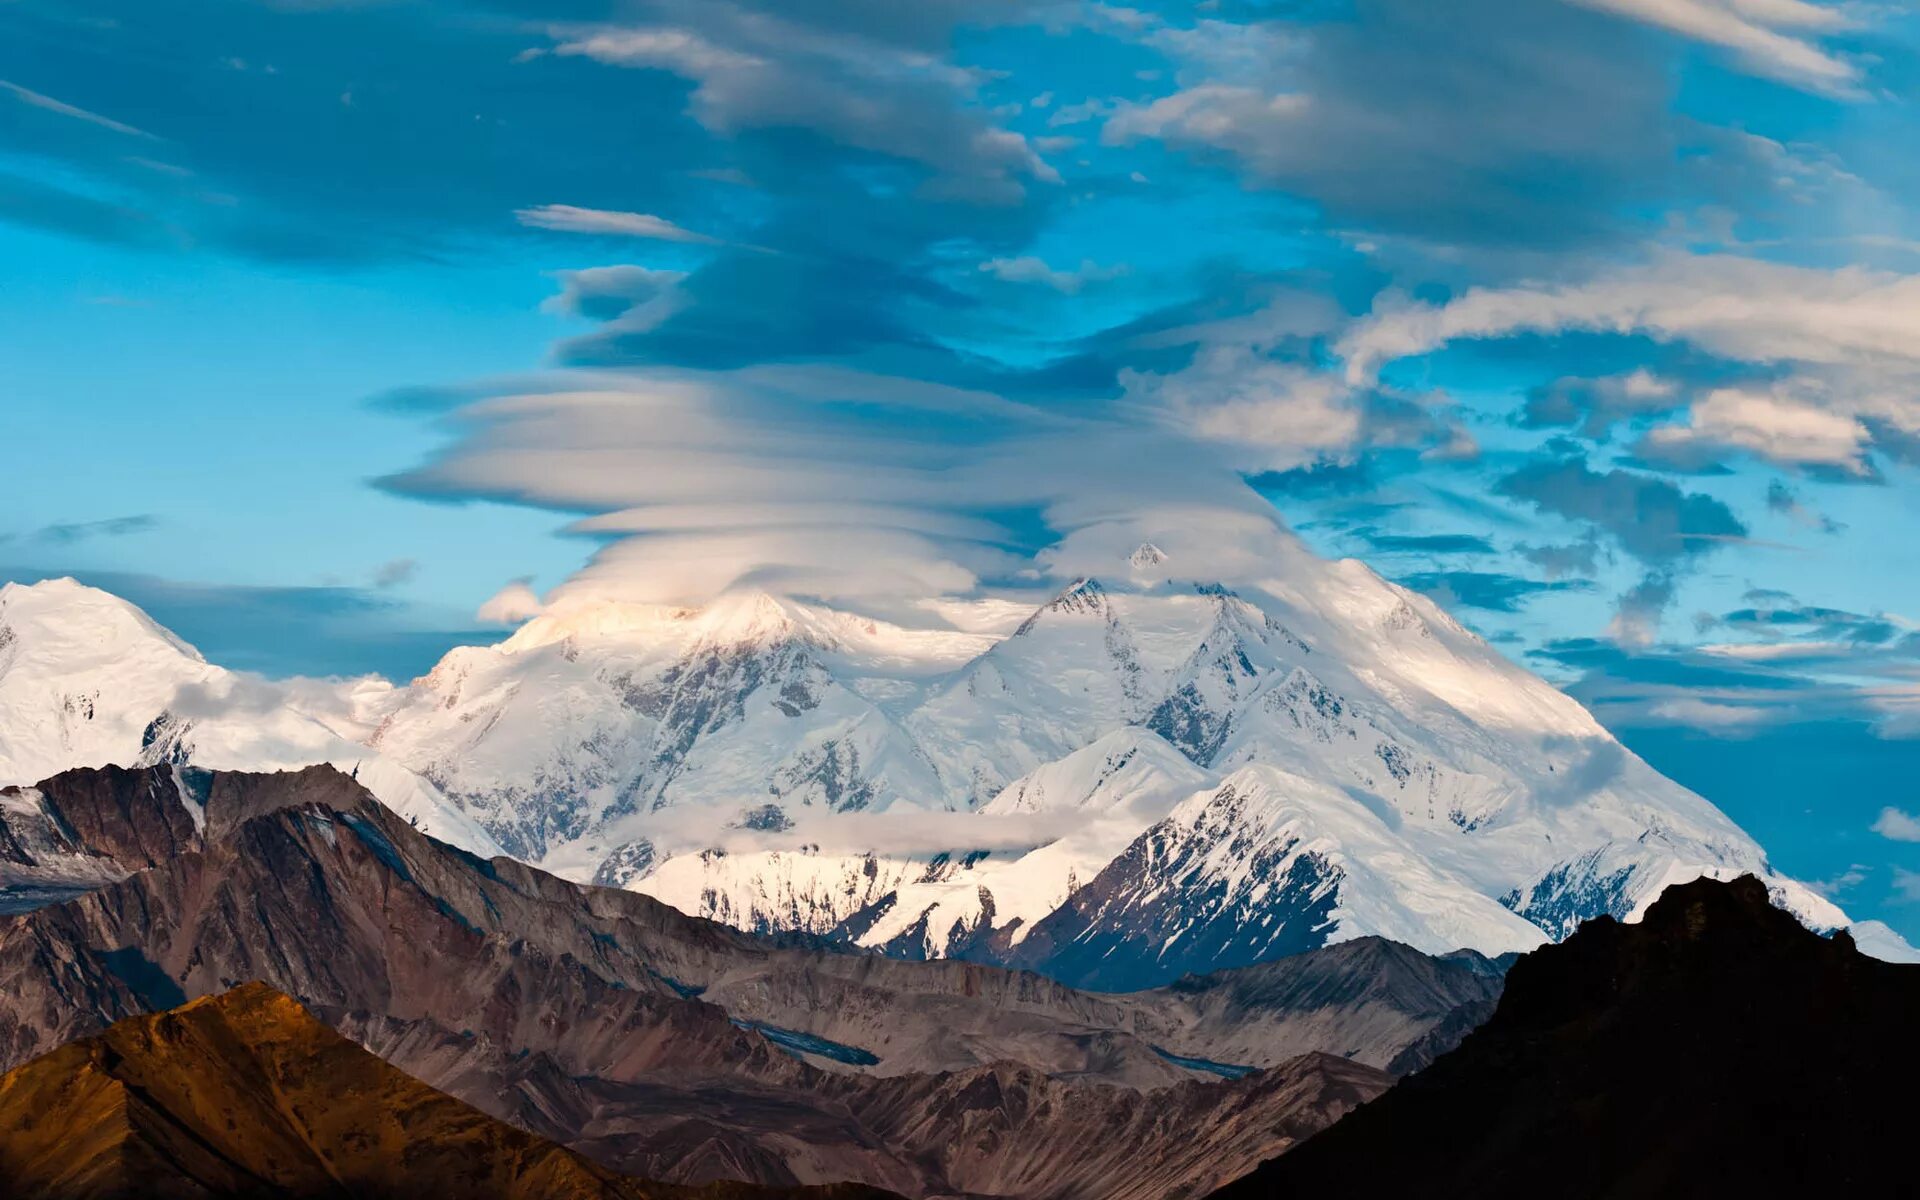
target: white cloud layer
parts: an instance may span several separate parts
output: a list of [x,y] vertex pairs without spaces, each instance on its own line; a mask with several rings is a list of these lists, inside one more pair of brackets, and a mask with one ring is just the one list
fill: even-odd
[[1890,840],[1905,842],[1920,842],[1920,817],[1890,806],[1882,809],[1871,830]]
[[1338,340],[1350,382],[1371,381],[1387,363],[1432,352],[1454,342],[1567,331],[1648,336],[1658,341],[1690,344],[1719,357],[1789,375],[1767,385],[1716,389],[1699,401],[1679,424],[1650,431],[1641,448],[1652,456],[1686,461],[1717,450],[1750,453],[1784,465],[1828,468],[1859,477],[1871,473],[1865,459],[1877,424],[1907,439],[1920,431],[1920,276],[1850,267],[1824,270],[1731,255],[1663,255],[1648,263],[1610,271],[1574,282],[1474,288],[1443,304],[1422,304],[1386,297]]
[[[1153,412],[1066,415],[977,392],[839,369],[771,366],[730,372],[662,371],[563,376],[546,390],[522,391],[473,403],[450,418],[455,440],[435,460],[387,483],[412,494],[484,496],[582,514],[570,531],[607,540],[586,566],[546,601],[584,593],[666,604],[698,603],[737,585],[884,607],[967,593],[983,585],[1043,587],[1051,574],[1111,569],[1144,540],[1164,546],[1198,577],[1235,577],[1292,540],[1269,505],[1240,479],[1216,444],[1174,429]],[[488,601],[482,619],[511,623],[534,613],[541,599],[519,582]]]

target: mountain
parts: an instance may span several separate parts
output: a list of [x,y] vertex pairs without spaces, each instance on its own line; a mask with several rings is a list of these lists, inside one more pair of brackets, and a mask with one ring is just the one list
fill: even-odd
[[[290,998],[256,982],[160,1014],[123,1019],[98,1035],[72,1042],[0,1076],[0,1174],[17,1200],[129,1200],[141,1198],[306,1197],[410,1198],[433,1193],[484,1200],[688,1200],[724,1190],[679,1188],[622,1178],[559,1146],[514,1128],[409,1077],[326,1027]],[[879,1200],[885,1194],[845,1187],[782,1192],[726,1188],[723,1195],[746,1200],[804,1195],[817,1200]]]
[[[919,628],[756,593],[729,594],[697,610],[590,601],[556,605],[496,646],[456,648],[428,675],[399,688],[371,682],[284,687],[285,703],[209,706],[197,676],[216,671],[121,603],[68,583],[6,590],[0,693],[37,713],[21,734],[0,723],[0,771],[120,760],[269,768],[320,759],[351,768],[390,806],[484,857],[503,850],[576,881],[631,888],[748,931],[809,933],[907,958],[952,958],[1033,968],[1075,985],[1137,989],[1372,935],[1429,951],[1523,952],[1601,913],[1631,920],[1670,882],[1754,873],[1812,927],[1843,927],[1847,917],[1819,894],[1772,871],[1762,850],[1721,812],[1630,755],[1570,698],[1505,659],[1426,600],[1350,561],[1325,562],[1299,550],[1242,590],[1166,577],[1176,558],[1158,550],[1115,563],[1119,582],[1080,578],[1000,633],[945,629],[931,600]],[[91,719],[59,716],[73,679],[97,694]],[[112,725],[114,738],[60,738],[59,722]],[[1885,930],[1873,933],[1877,953],[1913,953]],[[282,731],[284,725],[321,740],[300,752]],[[93,638],[102,621],[125,633]]]
[[393,685],[377,679],[302,681],[296,686],[278,686],[210,664],[199,653],[122,599],[64,578],[31,585],[0,584],[0,785],[22,786],[75,766],[170,764],[237,770],[280,770],[330,762],[367,783],[390,806],[436,836],[485,855],[501,851],[483,829],[418,775],[367,748],[380,709],[395,698]]
[[1889,1189],[1913,1174],[1908,1139],[1919,1111],[1911,1094],[1920,1054],[1911,1026],[1920,1005],[1920,965],[1883,963],[1860,954],[1845,932],[1823,939],[1774,907],[1765,884],[1744,876],[1728,883],[1701,880],[1669,888],[1636,926],[1597,917],[1564,942],[1523,956],[1513,967],[1494,1016],[1452,1051],[1293,1152],[1215,1194],[1222,1200],[1345,1195],[1517,1198],[1549,1192],[1562,1196],[1836,1195]]
[[[0,1067],[15,1065],[120,1020],[262,980],[405,1072],[488,1113],[628,1174],[690,1184],[733,1178],[784,1186],[851,1179],[915,1197],[1017,1190],[1044,1199],[1207,1191],[1381,1092],[1418,1047],[1445,1038],[1498,989],[1498,967],[1470,956],[1436,961],[1408,948],[1366,939],[1256,969],[1124,997],[1080,992],[1038,975],[958,961],[909,962],[798,937],[762,938],[686,915],[637,892],[577,886],[503,856],[487,861],[424,835],[332,767],[269,775],[155,768],[72,770],[32,788],[31,820],[75,835],[66,851],[102,861],[104,885],[0,920]],[[0,824],[30,823],[17,803]]]

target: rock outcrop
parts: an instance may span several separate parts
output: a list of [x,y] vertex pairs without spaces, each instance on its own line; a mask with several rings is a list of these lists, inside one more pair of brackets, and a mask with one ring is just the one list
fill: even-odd
[[1494,1017],[1452,1051],[1306,1144],[1218,1193],[1219,1200],[1346,1195],[1520,1200],[1546,1194],[1569,1198],[1840,1195],[1901,1190],[1896,1180],[1913,1178],[1909,1141],[1920,1109],[1912,1094],[1920,1053],[1912,1028],[1920,1006],[1920,966],[1888,964],[1862,955],[1845,932],[1823,939],[1774,906],[1764,883],[1747,876],[1728,883],[1700,880],[1668,889],[1635,926],[1599,917],[1564,942],[1535,951],[1515,963]]

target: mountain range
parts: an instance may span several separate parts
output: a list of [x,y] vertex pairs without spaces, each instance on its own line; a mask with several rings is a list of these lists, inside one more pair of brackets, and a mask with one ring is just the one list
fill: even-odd
[[[458,647],[420,680],[266,681],[220,669],[122,600],[65,580],[0,589],[0,777],[22,785],[70,766],[117,762],[261,771],[332,762],[420,830],[488,859],[505,853],[575,881],[629,888],[748,931],[809,934],[906,958],[954,958],[1030,969],[1083,988],[1134,990],[1373,935],[1429,951],[1523,952],[1601,914],[1632,920],[1671,882],[1751,873],[1812,928],[1850,925],[1831,901],[1772,870],[1762,849],[1713,805],[1652,771],[1563,693],[1505,659],[1427,600],[1350,561],[1291,558],[1256,588],[1177,580],[1164,553],[1118,561],[1115,580],[1079,579],[1015,622],[929,607],[915,628],[764,594],[731,594],[695,610],[598,601],[554,606],[493,647]],[[98,881],[14,867],[0,885],[53,893]],[[1852,926],[1858,944],[1889,959],[1914,954],[1890,929],[1872,922]]]
[[623,1174],[689,1185],[729,1179],[784,1186],[852,1180],[914,1197],[957,1194],[1148,1197],[1206,1192],[1311,1134],[1451,1046],[1490,1009],[1505,965],[1468,953],[1441,958],[1368,937],[1269,964],[1126,995],[1081,992],[1036,974],[959,961],[902,961],[804,934],[769,939],[684,914],[637,892],[580,886],[504,857],[485,860],[423,834],[334,767],[252,775],[160,766],[76,770],[1,795],[0,824],[35,869],[89,862],[103,884],[0,920],[0,1070],[17,1065],[121,1021],[262,981],[422,1083]]

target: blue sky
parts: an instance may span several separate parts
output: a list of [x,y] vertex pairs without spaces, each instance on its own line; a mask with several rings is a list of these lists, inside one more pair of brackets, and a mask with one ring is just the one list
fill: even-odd
[[228,664],[271,673],[418,672],[454,641],[487,639],[504,585],[690,599],[747,579],[881,611],[916,594],[1026,588],[1069,568],[1104,534],[1276,506],[1306,539],[1433,594],[1512,655],[1571,689],[1636,750],[1735,814],[1791,873],[1825,882],[1845,906],[1920,937],[1920,552],[1914,540],[1920,397],[1920,13],[1911,4],[1788,0],[1228,0],[1132,8],[1065,0],[175,0],[9,0],[0,11],[0,413],[9,451],[0,576],[72,573],[126,593]]

